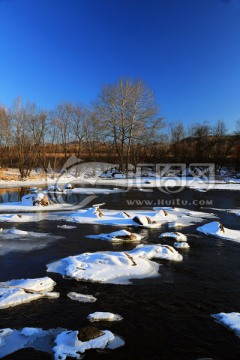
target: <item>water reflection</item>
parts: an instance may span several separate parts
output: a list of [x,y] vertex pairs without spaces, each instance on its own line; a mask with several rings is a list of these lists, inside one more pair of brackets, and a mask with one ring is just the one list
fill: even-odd
[[24,188],[13,188],[9,189],[0,189],[0,203],[12,202],[16,202],[20,201],[22,196],[23,196],[24,192]]

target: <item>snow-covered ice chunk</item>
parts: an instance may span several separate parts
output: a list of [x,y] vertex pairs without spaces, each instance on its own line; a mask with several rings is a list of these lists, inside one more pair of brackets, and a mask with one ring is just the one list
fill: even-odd
[[158,266],[154,263],[137,256],[134,260],[129,256],[127,252],[99,252],[95,253],[86,253],[76,256],[69,257],[48,265],[48,272],[56,272],[61,274],[64,276],[74,278],[80,281],[86,281],[119,284],[128,284],[130,279],[135,278],[143,278],[149,276],[156,276],[158,272]]
[[27,231],[26,231],[14,228],[10,228],[12,229],[6,229],[2,230],[1,235],[1,239],[4,240],[9,240],[17,238],[24,238],[24,239],[32,237],[36,238],[40,238],[45,237],[50,235],[46,233],[33,232]]
[[63,192],[62,188],[61,188],[56,184],[52,185],[49,185],[47,189],[47,192],[58,192],[62,193]]
[[65,190],[69,189],[73,189],[75,187],[70,183],[68,183],[64,185],[63,188]]
[[209,235],[217,237],[223,239],[228,240],[232,240],[238,242],[240,242],[240,231],[238,230],[232,230],[225,227],[220,223],[216,221],[209,223],[197,228],[197,231],[206,234],[204,235]]
[[172,247],[167,245],[162,245],[158,244],[154,245],[146,245],[140,244],[134,249],[130,251],[127,253],[134,256],[134,259],[137,255],[138,256],[142,258],[150,260],[151,259],[162,259],[172,261],[182,261],[183,257]]
[[0,222],[27,222],[32,221],[32,216],[19,214],[1,214],[0,217]]
[[70,229],[68,230],[73,229],[77,228],[76,227],[76,226],[67,225],[63,224],[65,225],[59,225],[56,227],[64,229]]
[[94,238],[109,241],[116,242],[129,241],[133,242],[137,242],[141,241],[142,237],[143,236],[137,235],[139,234],[129,232],[129,231],[124,230],[120,230],[118,231],[106,234],[102,234],[90,235],[86,236],[89,238]]
[[123,319],[120,315],[109,312],[95,312],[90,314],[86,317],[92,322],[97,321],[119,321]]
[[19,330],[11,329],[0,329],[0,358],[5,358],[5,356],[12,354],[21,349],[30,347],[31,348],[53,354],[52,348],[53,346],[53,342],[57,335],[65,329],[57,329],[43,330],[39,328],[24,328]]
[[172,222],[168,224],[168,228],[170,229],[181,228],[184,226],[182,223],[175,221],[177,222]]
[[151,222],[150,218],[145,217],[147,216],[140,215],[136,215],[133,219],[133,220],[136,224],[144,226],[148,226]]
[[34,193],[25,195],[21,198],[21,202],[23,206],[29,206],[42,205],[44,206],[49,205],[49,200],[47,195],[43,192],[37,192],[39,193]]
[[221,313],[212,315],[212,317],[216,319],[218,322],[223,324],[229,328],[229,329],[234,331],[236,334],[236,335],[240,336],[240,313],[235,312],[229,313],[223,313],[223,312]]
[[186,242],[178,242],[180,241],[174,243],[174,247],[180,249],[186,249],[190,248],[189,244]]
[[24,303],[28,303],[35,300],[45,297],[55,298],[59,296],[59,294],[52,291],[56,283],[52,279],[48,277],[32,279],[25,279],[13,280],[5,282],[0,283],[0,309],[11,307]]
[[139,245],[133,250],[126,252],[107,252],[85,253],[75,256],[71,256],[47,265],[47,271],[52,272],[59,273],[67,277],[73,278],[80,281],[87,281],[107,283],[118,284],[128,284],[131,279],[143,278],[153,276],[158,276],[159,265],[149,259],[162,259],[174,261],[182,261],[182,256],[174,248],[166,245]]
[[215,217],[217,216],[212,213],[207,213],[196,211],[189,210],[182,208],[169,208],[171,207],[165,208],[161,208],[155,207],[153,208],[155,211],[159,210],[163,210],[168,213],[167,214],[166,219],[168,219],[168,227],[170,228],[174,228],[188,226],[193,224],[200,223],[206,218],[217,218]]
[[74,292],[71,292],[66,295],[70,298],[70,299],[85,303],[90,302],[94,302],[98,299],[91,295],[82,294]]
[[2,348],[5,344],[5,338],[6,336],[11,334],[13,331],[13,330],[9,328],[4,328],[6,329],[0,329],[0,348]]
[[28,231],[18,230],[20,229],[11,229],[7,232],[10,234],[17,235],[27,235],[29,234]]
[[164,232],[166,233],[162,233],[159,237],[160,238],[164,238],[166,237],[175,239],[177,241],[183,242],[187,242],[187,237],[183,234],[179,232]]
[[53,349],[54,353],[54,359],[59,360],[59,359],[64,360],[68,357],[72,357],[77,359],[81,359],[81,354],[85,353],[86,350],[93,349],[103,349],[107,347],[115,338],[114,334],[108,330],[104,330],[102,335],[96,338],[92,339],[88,341],[80,341],[78,338],[78,331],[66,331],[59,334],[55,340],[56,345]]
[[27,232],[12,228],[14,229],[4,229],[0,235],[0,256],[13,251],[16,252],[26,252],[31,251],[37,249],[41,249],[48,246],[52,242],[62,237],[48,234],[50,233],[44,233],[28,231]]
[[148,217],[150,216],[140,215],[136,215],[132,218],[133,224],[133,225],[137,226],[141,226],[147,228],[157,228],[161,226],[161,223],[159,221],[158,222],[156,217],[154,218]]
[[40,328],[31,328],[27,327],[19,330],[6,328],[7,329],[0,329],[0,358],[3,358],[8,355],[12,354],[21,349],[30,347],[42,351],[46,352],[54,356],[54,359],[59,360],[63,360],[68,357],[72,357],[77,359],[81,359],[84,352],[89,349],[116,349],[116,348],[124,345],[124,341],[118,336],[107,330],[102,331],[96,328],[92,327],[98,337],[92,338],[90,340],[82,341],[78,338],[81,338],[80,333],[82,329],[75,331],[58,328],[56,329],[44,330]]

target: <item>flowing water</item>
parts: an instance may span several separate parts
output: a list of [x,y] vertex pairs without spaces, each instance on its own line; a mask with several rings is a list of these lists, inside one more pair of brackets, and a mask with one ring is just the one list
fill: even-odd
[[[125,340],[125,346],[111,351],[91,351],[86,354],[86,359],[111,360],[139,360],[144,359],[185,360],[209,358],[214,359],[240,359],[240,338],[223,326],[213,320],[211,315],[221,312],[240,312],[240,244],[197,234],[195,230],[198,225],[190,226],[182,229],[183,234],[188,234],[189,250],[179,250],[183,255],[183,261],[179,263],[160,261],[159,278],[134,281],[132,285],[117,285],[85,283],[64,279],[58,274],[46,274],[46,264],[69,255],[102,250],[130,250],[134,245],[114,245],[107,242],[86,238],[84,235],[115,231],[116,227],[82,224],[71,224],[77,227],[69,230],[56,227],[66,222],[45,220],[37,223],[1,224],[5,229],[15,226],[19,229],[47,233],[46,237],[36,240],[39,246],[34,246],[34,241],[27,247],[23,243],[0,257],[0,282],[16,278],[29,278],[51,276],[58,284],[54,289],[62,294],[58,300],[44,299],[0,311],[0,328],[40,327],[45,329],[61,327],[69,329],[77,329],[88,324],[87,315],[96,311],[105,311],[120,314],[124,320],[115,323],[103,322],[96,325],[102,329],[108,329]],[[105,202],[108,209],[146,209],[146,203],[140,201],[151,200],[153,205],[163,204],[163,200],[171,201],[178,199],[189,202],[187,208],[215,213],[226,227],[240,230],[239,219],[236,215],[227,213],[225,209],[240,207],[240,194],[235,191],[211,191],[207,193],[199,193],[189,190],[176,194],[163,194],[156,190],[152,192],[140,192],[134,191],[98,197],[97,202]],[[22,359],[51,359],[51,355],[31,349],[25,349],[4,358],[13,360]],[[80,303],[69,299],[66,294],[71,291],[90,294],[97,298],[96,303]],[[148,237],[143,242],[150,243],[159,243],[158,234],[168,228],[164,226],[160,229],[143,230]],[[20,190],[10,190],[8,195],[1,194],[3,201],[16,201]],[[211,200],[212,204],[205,209],[193,204],[193,200]],[[128,200],[139,201],[132,206]],[[49,235],[60,237],[49,240]],[[173,241],[164,242],[172,245]]]

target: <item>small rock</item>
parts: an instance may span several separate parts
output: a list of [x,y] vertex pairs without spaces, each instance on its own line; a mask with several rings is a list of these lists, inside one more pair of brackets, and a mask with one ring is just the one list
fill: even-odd
[[97,338],[103,335],[105,333],[96,327],[92,326],[86,326],[81,328],[80,327],[78,337],[80,341],[85,342],[90,340],[93,339]]

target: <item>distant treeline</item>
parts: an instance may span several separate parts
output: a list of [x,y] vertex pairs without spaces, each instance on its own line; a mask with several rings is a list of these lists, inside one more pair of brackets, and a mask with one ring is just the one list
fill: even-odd
[[47,171],[50,165],[53,170],[59,170],[70,156],[74,155],[83,160],[113,163],[119,165],[120,170],[128,170],[130,163],[135,167],[140,162],[161,163],[167,162],[172,163],[183,162],[187,164],[197,162],[212,162],[220,167],[224,165],[233,165],[237,171],[240,166],[240,121],[236,122],[236,131],[230,134],[224,121],[220,120],[214,125],[206,123],[196,123],[189,128],[185,128],[183,120],[173,124],[168,124],[164,118],[159,116],[159,109],[152,91],[141,80],[121,79],[114,84],[103,86],[97,98],[91,108],[70,102],[57,105],[52,111],[46,111],[38,108],[36,104],[31,103],[23,104],[19,97],[10,109],[0,105],[0,143],[1,155],[0,164],[2,168],[13,167],[18,167],[22,178],[28,177],[32,169],[37,167]]

